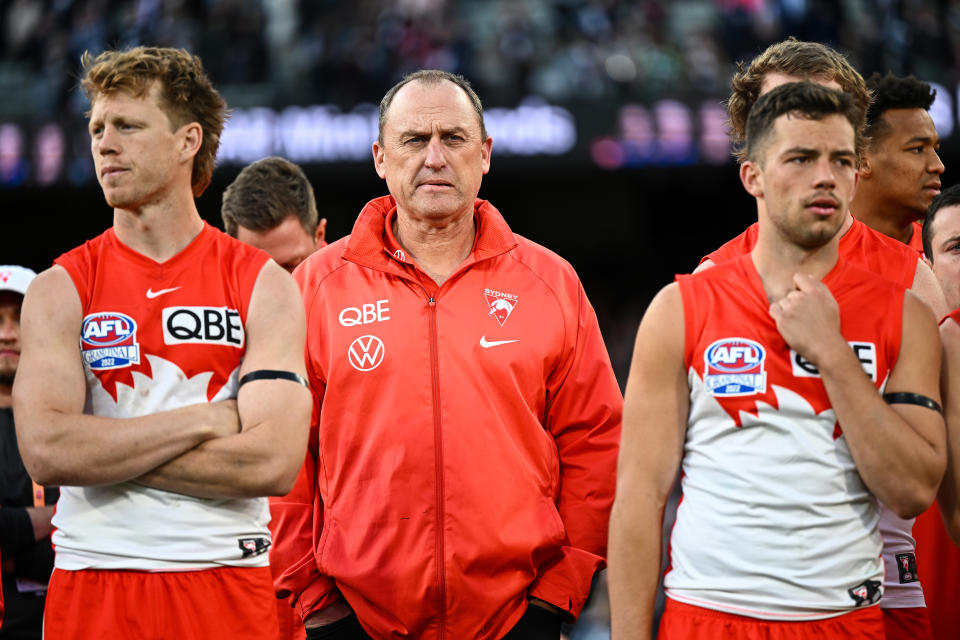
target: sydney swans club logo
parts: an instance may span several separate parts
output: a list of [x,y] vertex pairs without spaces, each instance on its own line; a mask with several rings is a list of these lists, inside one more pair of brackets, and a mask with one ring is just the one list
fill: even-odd
[[371,335],[367,335],[356,338],[351,344],[348,350],[348,358],[351,365],[359,371],[364,372],[373,370],[380,365],[384,358],[385,348],[383,343],[378,337]]
[[764,369],[765,350],[758,342],[742,338],[726,338],[713,342],[704,352],[705,366],[703,380],[707,391],[714,396],[731,397],[766,393],[766,373]]
[[81,337],[82,358],[91,370],[101,370],[121,368],[140,363],[139,345],[136,340],[136,322],[129,316],[115,312],[101,312],[86,316],[82,322]]
[[489,309],[488,316],[494,316],[501,327],[502,327],[518,302],[518,296],[514,294],[501,292],[487,288],[485,288],[484,293]]

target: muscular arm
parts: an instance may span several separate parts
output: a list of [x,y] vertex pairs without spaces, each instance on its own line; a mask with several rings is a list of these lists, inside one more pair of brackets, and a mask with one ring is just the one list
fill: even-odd
[[911,291],[931,309],[937,321],[950,312],[942,290],[929,264],[924,259],[918,259],[917,267],[911,287]]
[[108,484],[129,480],[175,457],[208,439],[234,432],[239,428],[233,402],[195,405],[135,418],[116,419],[83,414],[86,384],[78,344],[82,319],[80,299],[65,269],[56,266],[39,275],[31,285],[23,304],[21,315],[22,351],[13,393],[13,402],[19,447],[28,472],[39,484],[84,486]]
[[[290,490],[304,459],[311,407],[311,396],[308,388],[288,380],[257,380],[241,386],[237,401],[241,431],[227,437],[211,439],[139,477],[136,481],[152,487],[199,497],[222,498],[282,495]],[[295,284],[290,275],[270,260],[260,272],[252,293],[245,329],[247,344],[241,374],[262,369],[286,370],[305,375],[304,357],[305,323],[302,303]]]
[[651,638],[655,595],[660,573],[662,515],[681,460],[689,405],[689,388],[683,364],[684,350],[684,319],[679,287],[673,283],[660,292],[648,309],[638,331],[625,395],[624,418],[619,458],[616,497],[611,514],[608,571],[611,606],[612,636],[617,640]]
[[[940,413],[924,407],[907,404],[888,405],[863,373],[857,358],[840,333],[840,322],[836,304],[827,288],[809,276],[800,273],[796,279],[799,289],[772,305],[771,312],[786,342],[817,367],[859,473],[867,487],[901,518],[914,517],[926,509],[933,501],[943,473],[946,460],[944,423]],[[922,394],[939,402],[940,343],[934,319],[928,308],[910,293],[904,299],[901,347],[898,359],[889,377],[885,391]]]
[[960,325],[948,318],[941,326],[940,330],[943,347],[943,356],[941,384],[947,428],[947,460],[946,471],[938,492],[938,502],[945,525],[955,545],[960,546]]

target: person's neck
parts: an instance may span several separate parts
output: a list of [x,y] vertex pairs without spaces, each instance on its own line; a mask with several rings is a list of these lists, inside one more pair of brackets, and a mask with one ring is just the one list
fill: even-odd
[[203,229],[203,223],[192,197],[172,202],[164,202],[148,205],[136,210],[114,209],[114,229],[119,241],[131,249],[159,263],[164,262],[177,254],[190,244]]
[[864,182],[861,182],[861,187],[854,200],[852,211],[854,212],[857,219],[878,232],[904,243],[908,243],[912,237],[914,217],[907,215],[899,215],[888,210],[889,205],[882,198],[874,196],[873,190],[868,187],[864,188]]
[[398,210],[392,229],[397,240],[407,253],[415,259],[419,267],[439,285],[452,275],[469,255],[474,243],[476,232],[474,214],[472,209],[440,219],[419,218]]
[[12,407],[12,385],[0,384],[0,409],[3,409]]
[[751,253],[751,258],[763,284],[768,301],[772,303],[786,295],[795,288],[794,275],[801,272],[806,273],[819,280],[828,274],[836,265],[839,255],[838,249],[839,231],[827,244],[815,249],[805,249],[793,243],[785,237],[775,228],[768,229],[761,225],[756,246]]

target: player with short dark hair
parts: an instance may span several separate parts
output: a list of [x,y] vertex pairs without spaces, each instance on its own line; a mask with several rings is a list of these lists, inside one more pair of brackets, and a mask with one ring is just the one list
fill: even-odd
[[[758,202],[759,233],[752,252],[666,286],[650,304],[638,332],[627,390],[616,499],[611,518],[610,585],[614,637],[651,638],[653,602],[659,573],[660,517],[680,465],[683,495],[671,539],[671,568],[663,579],[668,600],[658,636],[659,640],[733,638],[884,638],[884,621],[878,607],[884,570],[877,498],[903,517],[911,517],[931,504],[944,466],[944,432],[938,401],[939,344],[935,321],[928,308],[902,287],[841,260],[837,243],[857,181],[857,121],[849,96],[808,82],[780,85],[759,99],[747,122],[747,158],[739,172],[744,187]],[[765,137],[767,119],[774,125]]]
[[221,214],[226,232],[243,242],[266,251],[278,264],[290,272],[311,254],[326,245],[325,236],[327,219],[319,217],[313,189],[301,167],[281,157],[268,157],[245,166],[223,193]]
[[869,142],[863,155],[860,184],[853,213],[858,219],[877,231],[906,244],[922,255],[923,251],[921,223],[933,199],[939,194],[944,166],[938,155],[940,140],[929,112],[937,90],[912,76],[900,77],[875,73],[866,83],[875,96],[867,114],[867,134]]

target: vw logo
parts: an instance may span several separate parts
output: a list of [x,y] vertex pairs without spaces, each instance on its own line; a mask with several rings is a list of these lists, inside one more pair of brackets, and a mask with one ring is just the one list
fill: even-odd
[[359,371],[364,372],[375,369],[383,360],[385,349],[383,343],[378,337],[370,335],[365,335],[354,340],[351,344],[348,351],[348,358],[351,365]]

